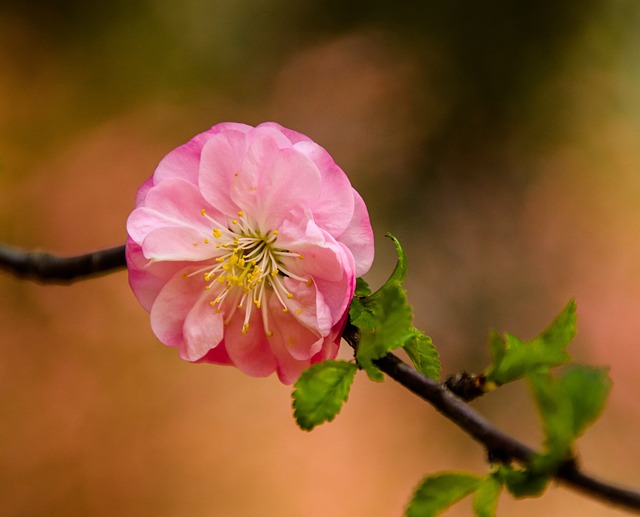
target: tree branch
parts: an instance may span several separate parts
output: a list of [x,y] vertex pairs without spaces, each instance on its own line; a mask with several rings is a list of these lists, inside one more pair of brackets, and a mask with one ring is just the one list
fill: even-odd
[[5,271],[17,277],[27,279],[41,283],[56,284],[69,284],[76,281],[126,268],[125,245],[77,256],[62,257],[43,252],[26,251],[0,244],[0,269]]
[[[490,456],[504,461],[515,460],[525,465],[529,463],[537,452],[499,429],[472,408],[449,389],[446,383],[440,383],[426,377],[390,353],[374,361],[378,368],[410,391],[429,403],[438,411],[486,448]],[[0,244],[0,268],[15,276],[43,283],[64,284],[126,268],[125,247],[121,246],[72,257],[62,257],[42,252],[28,252]],[[596,479],[582,472],[574,459],[562,465],[555,474],[555,478],[573,488],[593,497],[640,513],[640,493],[613,485]],[[357,328],[348,323],[343,336],[353,348],[357,348],[360,336]],[[449,379],[448,383],[453,387],[460,383],[460,379]]]
[[[505,461],[514,460],[524,465],[530,464],[537,452],[499,429],[449,390],[446,385],[426,377],[390,352],[374,362],[381,371],[430,404],[438,411],[487,449],[489,456]],[[598,480],[582,472],[574,459],[563,464],[555,474],[555,478],[565,484],[594,498],[623,507],[628,510],[640,513],[640,493],[635,491],[615,486],[609,483]],[[360,336],[357,328],[348,323],[343,336],[355,350],[358,344]]]

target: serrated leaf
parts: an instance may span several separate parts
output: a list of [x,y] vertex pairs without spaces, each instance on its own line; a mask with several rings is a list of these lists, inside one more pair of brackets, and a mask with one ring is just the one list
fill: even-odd
[[606,369],[577,365],[567,368],[557,379],[548,373],[538,373],[528,376],[543,423],[547,451],[537,462],[538,468],[553,469],[560,462],[570,455],[574,441],[600,415],[608,396],[611,385]]
[[356,279],[355,296],[358,297],[365,297],[371,295],[371,290],[367,282],[361,277]]
[[502,490],[502,484],[495,476],[491,475],[482,480],[475,493],[474,498],[473,506],[476,517],[495,517],[499,497]]
[[294,416],[299,426],[304,430],[310,430],[322,423],[333,420],[341,409],[343,404],[348,398],[350,388],[357,370],[357,366],[351,362],[336,360],[326,360],[312,366],[304,371],[294,386],[293,399]]
[[567,363],[571,358],[565,350],[575,335],[576,331],[576,309],[575,304],[572,299],[565,308],[549,327],[533,340],[525,342],[510,334],[505,334],[503,338],[494,332],[490,337],[490,347],[493,363],[486,372],[487,380],[500,385],[522,378],[531,372],[540,371]]
[[351,302],[349,309],[350,322],[355,326],[362,331],[372,330],[376,324],[376,319],[374,312],[375,303],[369,298],[362,298],[354,297]]
[[477,490],[482,480],[477,476],[460,473],[440,473],[426,478],[420,483],[413,496],[406,511],[406,517],[432,517],[437,515],[466,496]]
[[358,363],[367,373],[372,380],[380,382],[384,379],[383,374],[373,365],[373,360],[380,358],[392,350],[401,347],[413,335],[412,312],[407,302],[405,292],[398,284],[388,283],[371,297],[375,303],[372,312],[376,322],[372,328],[366,328],[360,327],[361,338],[357,349],[356,356]]
[[413,363],[415,368],[424,375],[437,381],[440,377],[441,365],[438,353],[430,337],[424,335],[421,331],[414,329],[414,334],[404,343],[403,348]]
[[510,494],[516,498],[535,497],[542,495],[546,488],[550,479],[549,476],[532,470],[522,469],[515,469],[507,465],[501,465],[495,475],[503,482]]

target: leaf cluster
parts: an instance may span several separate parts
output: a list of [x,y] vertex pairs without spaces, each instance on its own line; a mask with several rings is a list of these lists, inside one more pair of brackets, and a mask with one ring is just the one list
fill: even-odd
[[[540,415],[545,438],[543,451],[521,465],[516,465],[500,451],[488,451],[491,457],[501,458],[484,477],[469,473],[445,472],[426,477],[417,488],[405,512],[408,517],[426,517],[438,514],[467,496],[472,495],[474,514],[481,517],[495,516],[499,497],[504,488],[515,498],[540,496],[545,490],[549,481],[562,466],[573,460],[575,441],[600,414],[606,401],[611,385],[606,369],[573,364],[566,366],[572,360],[566,349],[576,334],[576,305],[572,299],[549,326],[533,339],[523,340],[510,334],[491,333],[489,341],[491,363],[481,376],[483,389],[487,392],[507,383],[523,379],[529,384]],[[293,397],[294,415],[301,429],[310,430],[321,423],[333,420],[349,397],[349,391],[358,370],[364,370],[370,379],[379,383],[385,377],[375,364],[392,350],[403,349],[419,373],[436,381],[440,375],[440,364],[437,351],[429,337],[413,326],[413,314],[403,286],[407,271],[407,257],[397,239],[389,234],[395,245],[398,258],[394,271],[386,282],[374,294],[363,279],[357,279],[355,293],[349,310],[350,323],[357,331],[355,362],[330,360],[313,365],[296,382]],[[565,366],[559,373],[553,371],[559,366]]]
[[295,385],[293,396],[294,417],[302,429],[309,430],[322,423],[333,420],[348,397],[350,387],[358,367],[364,370],[371,379],[378,382],[385,380],[383,375],[374,362],[394,349],[403,348],[418,371],[431,378],[438,379],[440,372],[440,364],[437,352],[430,338],[413,326],[413,314],[402,285],[407,273],[407,257],[398,240],[388,233],[395,245],[398,258],[397,263],[389,279],[374,294],[362,278],[357,279],[355,294],[350,307],[350,323],[359,330],[360,338],[356,352],[356,364],[345,361],[326,361],[317,364],[305,371]]
[[493,331],[490,337],[490,350],[493,361],[485,373],[487,390],[520,379],[526,379],[530,386],[540,415],[545,438],[543,452],[534,456],[529,464],[519,467],[508,462],[494,465],[489,475],[483,478],[469,473],[442,473],[427,477],[421,482],[409,504],[406,514],[411,517],[436,515],[472,493],[475,516],[486,517],[495,515],[498,499],[503,487],[515,498],[539,496],[544,492],[551,478],[563,464],[573,460],[575,441],[600,414],[605,404],[611,385],[606,369],[574,364],[567,366],[557,374],[552,372],[553,367],[565,365],[571,359],[566,349],[576,333],[576,305],[571,300],[550,326],[532,340],[524,341],[509,334],[500,335]]

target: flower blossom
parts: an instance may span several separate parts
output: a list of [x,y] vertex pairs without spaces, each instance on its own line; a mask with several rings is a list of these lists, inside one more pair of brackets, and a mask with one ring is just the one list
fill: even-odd
[[365,204],[344,173],[323,148],[304,135],[269,122],[254,127],[237,123],[220,123],[169,153],[136,194],[136,207],[127,220],[127,258],[130,284],[141,305],[150,312],[151,328],[161,343],[178,349],[180,357],[188,361],[232,365],[248,375],[262,377],[276,372],[282,382],[290,384],[311,364],[336,355],[357,278],[369,270],[373,257],[373,235]]

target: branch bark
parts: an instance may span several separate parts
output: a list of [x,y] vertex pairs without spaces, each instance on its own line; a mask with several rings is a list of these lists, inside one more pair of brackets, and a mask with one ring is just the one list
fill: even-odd
[[[374,362],[381,370],[403,386],[429,403],[442,414],[457,425],[475,440],[484,445],[490,455],[502,459],[513,459],[525,465],[531,461],[537,452],[497,428],[467,404],[452,393],[445,385],[424,376],[391,353]],[[594,498],[640,513],[640,493],[599,480],[581,471],[576,461],[568,461],[556,472],[555,478],[565,484]]]
[[14,276],[46,284],[66,284],[92,277],[109,273],[126,268],[125,245],[76,256],[66,257],[56,256],[46,252],[26,251],[0,244],[0,270],[4,270]]

